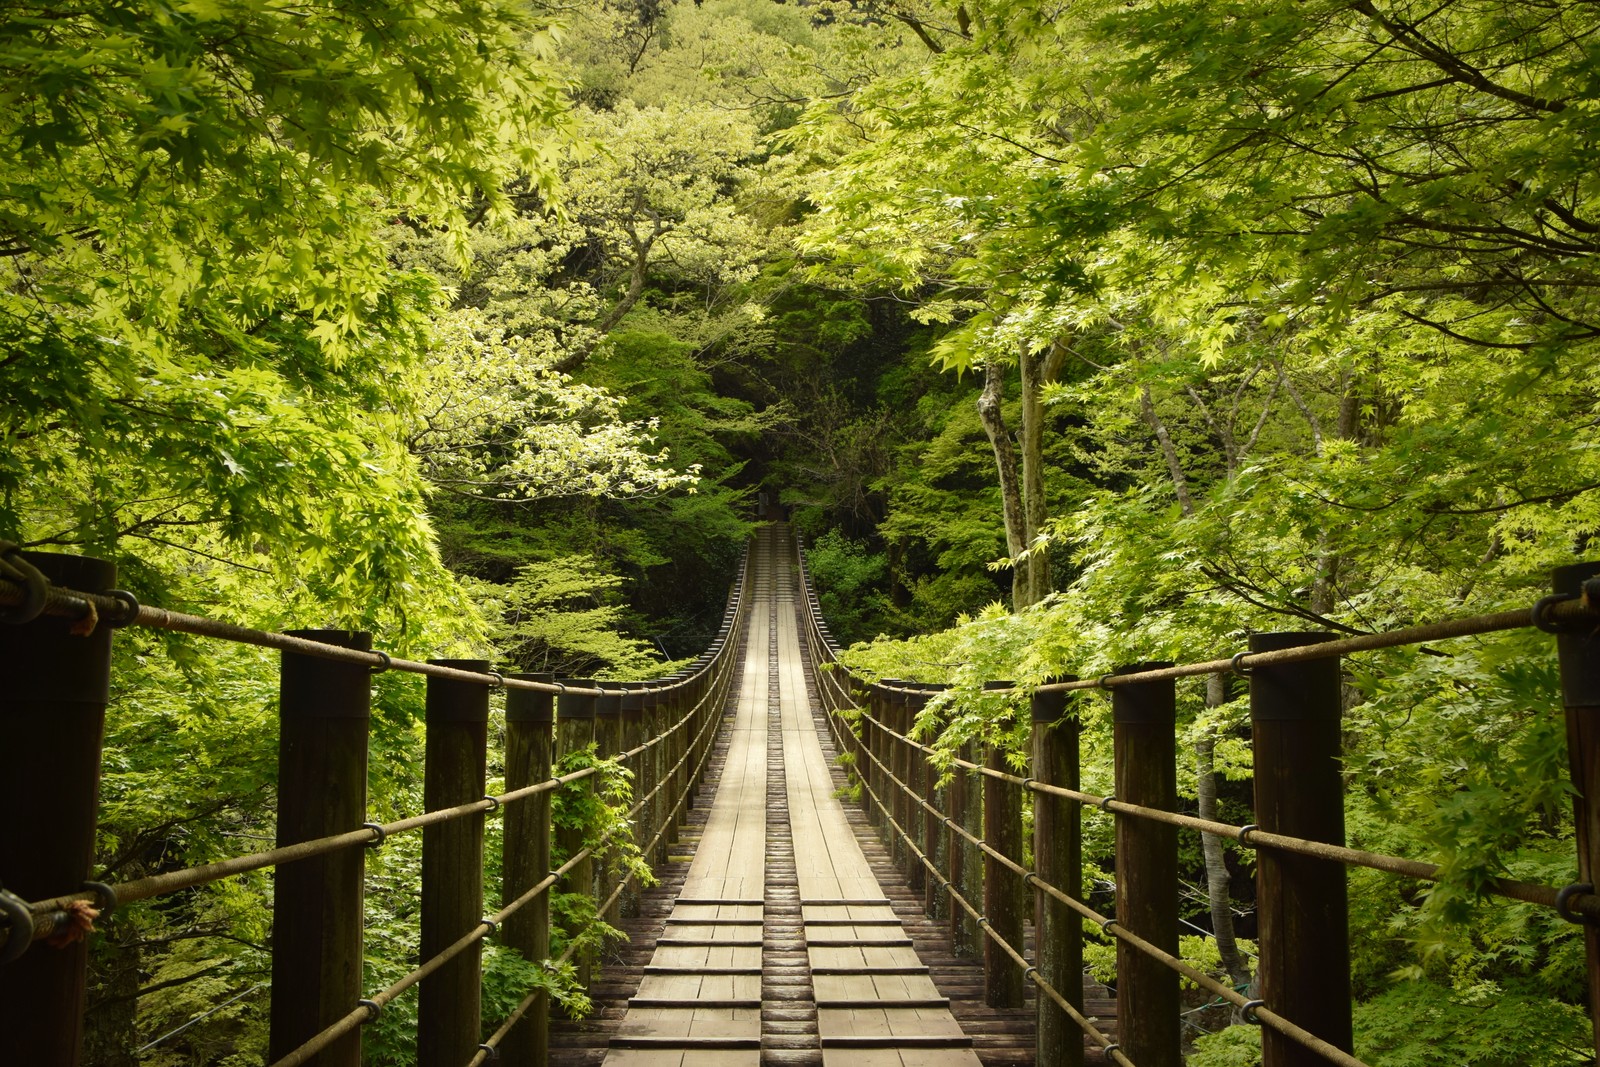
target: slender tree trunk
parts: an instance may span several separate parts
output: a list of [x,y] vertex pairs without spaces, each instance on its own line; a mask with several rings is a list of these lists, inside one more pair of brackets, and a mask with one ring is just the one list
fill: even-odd
[[[996,361],[985,365],[985,386],[977,401],[978,412],[994,453],[1002,499],[1003,517],[1006,531],[1008,552],[1014,558],[1022,553],[1029,542],[1016,451],[1006,426],[1002,410],[1005,380],[1005,367]],[[1013,610],[1020,610],[1029,604],[1027,575],[1024,568],[1013,568]]]
[[[1202,832],[1201,839],[1212,925],[1222,965],[1235,985],[1250,981],[1250,971],[1236,944],[1227,870],[1222,839],[1216,835]],[[1196,745],[1198,815],[1201,819],[1216,820],[1218,806],[1218,786],[1214,763],[1215,735],[1209,730]],[[1207,678],[1207,707],[1216,707],[1226,702],[1225,679],[1213,674]]]

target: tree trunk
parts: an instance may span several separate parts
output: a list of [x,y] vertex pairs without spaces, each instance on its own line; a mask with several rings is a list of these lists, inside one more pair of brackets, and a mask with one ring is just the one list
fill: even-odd
[[[1236,945],[1229,887],[1229,874],[1226,866],[1222,838],[1203,832],[1201,837],[1212,925],[1222,965],[1236,985],[1250,981],[1250,971]],[[1215,734],[1208,732],[1196,745],[1197,793],[1199,818],[1216,821],[1218,808],[1217,779],[1214,766]],[[1216,707],[1226,702],[1225,678],[1213,674],[1207,678],[1207,707]]]
[[[991,361],[985,367],[985,386],[977,401],[978,413],[994,452],[1002,500],[1003,516],[1007,538],[1008,553],[1014,558],[1020,555],[1029,542],[1016,451],[1005,424],[1002,408],[1005,380],[1005,365]],[[1018,567],[1013,569],[1013,610],[1017,611],[1029,605],[1026,568]]]

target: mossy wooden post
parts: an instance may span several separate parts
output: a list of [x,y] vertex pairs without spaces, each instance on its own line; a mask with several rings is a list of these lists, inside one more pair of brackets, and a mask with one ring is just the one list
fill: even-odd
[[[640,805],[638,811],[631,820],[631,841],[645,861],[644,850],[652,832],[649,825],[648,804],[642,802],[648,791],[646,783],[648,760],[647,753],[641,753],[628,760],[627,767],[631,774],[629,807]],[[646,740],[644,721],[644,696],[641,690],[649,683],[639,682],[622,683],[621,748],[631,752]],[[638,880],[634,879],[628,883],[621,902],[623,916],[632,917],[638,915],[642,888]]]
[[[1572,780],[1578,864],[1578,883],[1586,883],[1592,888],[1600,879],[1600,633],[1592,621],[1558,626],[1557,646]],[[1559,568],[1552,574],[1552,588],[1556,594],[1582,595],[1591,606],[1600,606],[1600,564],[1588,563]],[[1600,927],[1590,923],[1583,925],[1588,973],[1587,993],[1596,1051],[1600,1055]]]
[[[867,757],[862,768],[868,791],[882,800],[886,797],[882,789],[882,774],[878,762],[882,757],[882,731],[876,723],[868,721],[864,715],[860,723],[862,743]],[[879,722],[883,721],[885,698],[876,684],[869,684],[866,693],[865,713]],[[862,800],[869,825],[877,829],[881,837],[883,831],[884,817],[868,793],[864,792]]]
[[[952,826],[947,836],[950,853],[950,872],[953,888],[975,907],[982,908],[983,856],[966,835],[981,839],[983,835],[983,793],[980,775],[963,767],[956,767],[952,784],[951,820],[966,833],[960,833]],[[972,956],[981,952],[983,940],[976,922],[965,908],[952,900],[950,916],[953,947],[957,955]],[[958,746],[957,758],[969,763],[974,762],[975,751],[971,742]]]
[[[935,869],[944,873],[944,877],[949,878],[949,859],[948,844],[942,821],[933,810],[924,809],[922,837],[923,845]],[[941,773],[924,754],[922,762],[924,774],[922,781],[925,793],[934,809],[949,813],[948,789],[937,784]],[[925,914],[934,919],[945,917],[948,898],[940,887],[939,879],[929,876],[924,879],[923,902]],[[930,684],[922,706],[944,687]]]
[[[506,787],[509,792],[551,779],[554,697],[553,692],[511,689],[506,697]],[[546,877],[551,867],[551,792],[543,792],[509,804],[504,812],[504,846],[502,906],[520,898]],[[544,891],[506,919],[499,934],[502,942],[532,962],[543,963],[550,954],[550,890]],[[549,1058],[549,993],[541,993],[516,1027],[505,1038],[500,1047],[504,1067],[543,1067]],[[514,676],[527,681],[554,682],[550,674],[525,674]]]
[[[682,730],[670,733],[658,748],[660,755],[660,779],[664,784],[659,798],[662,839],[660,849],[663,863],[670,855],[670,847],[678,843],[677,824],[673,812],[677,797],[677,777],[675,769]],[[666,734],[677,724],[682,710],[687,680],[681,675],[675,679],[659,705],[659,732]]]
[[[1020,952],[1024,946],[1024,921],[1023,888],[1017,877],[996,858],[983,853],[983,909],[991,931]],[[1021,787],[985,774],[983,779],[984,839],[991,848],[1017,862],[1023,857]],[[994,1008],[1015,1008],[1023,1006],[1026,986],[1022,971],[992,937],[984,936],[985,1002]],[[1008,768],[1004,751],[996,747],[986,749],[986,765],[990,770],[1006,772]]]
[[[603,759],[615,759],[622,750],[622,691],[617,685],[608,683],[595,703],[595,735],[598,755]],[[598,859],[595,865],[595,895],[597,904],[604,905],[610,899],[620,880],[619,868],[609,855],[621,842],[608,841],[600,846],[607,855]],[[621,920],[620,898],[605,907],[601,915],[602,920],[614,926]]]
[[[568,754],[585,750],[595,739],[595,696],[571,691],[558,694],[556,712],[556,758],[558,766]],[[560,891],[593,897],[594,887],[594,861],[590,857],[574,865],[559,885]],[[556,847],[565,862],[583,851],[586,844],[584,826],[557,826]],[[594,801],[595,783],[593,775],[563,786],[561,799],[572,806],[586,806]],[[577,953],[574,958],[578,982],[586,989],[590,988],[594,967],[594,950],[587,949]],[[592,689],[596,683],[589,679],[567,679],[563,683],[571,689]]]
[[[485,792],[489,688],[488,684],[429,676],[426,683],[424,805],[429,812],[481,800]],[[422,834],[420,957],[427,961],[479,926],[483,916],[483,813],[427,825]],[[474,1054],[481,1037],[481,940],[420,981],[417,1038],[417,1067],[458,1067]],[[480,674],[490,667],[485,660],[431,660],[436,665]]]
[[[1351,974],[1345,866],[1337,862],[1262,848],[1257,851],[1260,995],[1268,1007],[1344,1051],[1352,1050]],[[1345,844],[1341,744],[1340,668],[1337,656],[1307,661],[1249,668],[1254,757],[1256,820],[1264,831],[1340,845]],[[1263,1067],[1324,1067],[1325,1058],[1269,1028],[1263,1028]],[[1292,632],[1251,635],[1249,651],[1257,653],[1330,641],[1329,634]]]
[[[1081,850],[1081,814],[1076,801],[1042,792],[1034,792],[1034,869],[1039,879],[1078,899],[1082,897]],[[1036,955],[1039,976],[1081,1012],[1083,1005],[1083,948],[1082,919],[1062,902],[1041,890],[1035,890]],[[1036,691],[1031,698],[1032,742],[1032,775],[1038,782],[1076,790],[1079,786],[1079,721],[1065,691]],[[1084,1045],[1080,1029],[1053,1000],[1041,993],[1037,997],[1036,1063],[1041,1067],[1081,1067],[1084,1061]]]
[[[351,848],[286,864],[274,872],[272,997],[268,1060],[277,1061],[349,1012],[362,996],[364,848]],[[277,845],[282,846],[358,829],[365,820],[371,671],[366,666],[284,651],[281,660]],[[362,1038],[353,1030],[310,1061],[315,1067],[359,1067]],[[371,634],[338,630],[303,630],[290,635],[361,650],[371,649]]]
[[[102,622],[88,637],[71,634],[72,620],[42,615],[24,623],[0,625],[0,746],[6,768],[0,772],[0,873],[5,890],[25,903],[79,891],[93,870],[103,732],[109,689],[112,628]],[[0,967],[0,1058],[19,1067],[75,1067],[81,1054],[88,954],[85,940],[60,948],[22,944],[23,933],[13,930],[11,948],[24,954]],[[92,593],[103,593],[115,585],[116,566],[109,561],[63,554],[26,552],[22,557],[53,584]]]
[[[1175,681],[1168,679],[1116,685],[1111,690],[1114,730],[1115,796],[1127,802],[1167,811],[1177,810],[1175,702]],[[1168,824],[1119,814],[1115,816],[1116,918],[1126,929],[1175,956],[1178,952],[1179,891],[1177,827]],[[1130,1059],[1142,1067],[1181,1067],[1179,974],[1119,939],[1117,946],[1118,1036]],[[1146,663],[1117,672],[1128,673],[1172,665],[1167,663]]]
[[[886,734],[887,756],[886,762],[890,769],[890,779],[886,784],[886,796],[893,821],[900,829],[889,827],[889,840],[892,860],[902,873],[909,874],[910,854],[905,836],[908,825],[910,774],[910,750],[906,743],[898,737]],[[908,707],[908,694],[898,689],[910,683],[898,680],[894,683],[898,690],[887,693],[884,722],[894,734],[905,735]]]
[[[912,795],[907,807],[905,825],[913,845],[925,855],[932,851],[927,829],[926,811],[921,802],[931,795],[929,768],[926,756],[920,749],[907,745],[907,779]],[[924,894],[928,880],[925,864],[913,854],[907,856],[908,890],[915,894]],[[907,694],[903,730],[909,737],[918,714],[928,703],[931,694],[921,689],[915,693]]]

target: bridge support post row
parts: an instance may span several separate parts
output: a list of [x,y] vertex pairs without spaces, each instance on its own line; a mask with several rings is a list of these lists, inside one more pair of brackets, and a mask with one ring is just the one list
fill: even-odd
[[[1353,1049],[1346,867],[1337,862],[1261,848],[1258,853],[1259,995],[1267,1006],[1346,1052]],[[1341,683],[1338,657],[1250,668],[1256,819],[1263,831],[1339,845],[1345,844],[1341,742]],[[1325,1067],[1323,1056],[1263,1027],[1263,1067]],[[1262,652],[1330,641],[1326,633],[1289,632],[1251,635],[1249,651]]]
[[[485,795],[489,688],[484,684],[429,676],[426,683],[425,726],[424,809],[431,811],[472,803]],[[430,959],[476,928],[483,916],[483,814],[424,826],[422,843],[420,959]],[[418,1067],[458,1067],[473,1056],[481,1036],[481,940],[420,982],[417,1040]],[[435,664],[480,674],[490,669],[487,660],[431,660]]]
[[[1114,729],[1115,796],[1127,802],[1168,811],[1177,811],[1175,703],[1175,681],[1169,680],[1120,685],[1111,689]],[[1179,948],[1178,828],[1169,824],[1118,815],[1115,819],[1116,919],[1130,932],[1176,956]],[[1119,1039],[1130,1059],[1142,1067],[1182,1067],[1179,975],[1162,963],[1117,940],[1117,990]],[[1166,662],[1134,665],[1117,673],[1129,673],[1169,666]]]
[[[1077,803],[1062,797],[1034,793],[1034,867],[1038,877],[1076,899],[1082,899],[1081,814]],[[1063,903],[1043,891],[1035,890],[1036,955],[1039,976],[1081,1012],[1083,1005],[1083,954],[1082,919]],[[1069,711],[1066,691],[1036,692],[1032,699],[1032,775],[1040,782],[1074,790],[1079,787],[1080,725],[1075,708]],[[1037,998],[1036,1062],[1041,1067],[1082,1067],[1084,1056],[1083,1034],[1067,1014],[1041,991]]]
[[[86,638],[69,633],[70,620],[45,615],[19,625],[0,624],[0,735],[8,760],[0,780],[0,877],[6,890],[25,900],[39,900],[78,891],[92,872],[105,712],[109,694],[112,628],[102,625]],[[35,944],[19,958],[0,966],[0,1039],[16,1063],[40,1067],[75,1067],[80,1058],[88,953],[86,941],[59,948]],[[115,585],[115,565],[107,561],[63,554],[28,552],[24,557],[53,584],[100,593]]]
[[[556,714],[556,759],[558,763],[569,754],[583,750],[595,739],[596,697],[577,693],[560,693],[557,699]],[[592,859],[585,859],[569,870],[560,886],[563,892],[592,896],[594,892],[594,864]],[[585,848],[584,827],[578,825],[560,826],[556,833],[556,847],[565,863]],[[592,801],[595,784],[592,776],[563,786],[563,792],[568,803],[585,806]],[[595,953],[588,949],[577,952],[573,960],[578,982],[586,989],[590,987],[593,976]],[[566,683],[576,688],[592,688],[595,683],[588,679],[571,679]]]
[[[280,1059],[346,1014],[362,996],[364,870],[366,849],[350,848],[281,865],[275,873],[269,1061]],[[281,657],[277,846],[282,846],[359,829],[365,820],[371,680],[369,668],[285,651]],[[359,1029],[345,1035],[310,1061],[313,1067],[360,1067],[361,1039]],[[336,630],[301,630],[290,634],[348,648],[371,650],[371,633]]]
[[[1557,644],[1572,782],[1579,883],[1600,884],[1600,633],[1590,624],[1560,628]],[[1600,1056],[1600,927],[1591,923],[1584,925],[1589,1012],[1595,1029],[1594,1046]],[[1600,564],[1589,563],[1559,568],[1552,575],[1552,590],[1558,594],[1579,595],[1586,581],[1600,577]],[[1593,592],[1583,594],[1593,602]]]
[[[907,782],[912,796],[908,797],[905,825],[913,846],[932,861],[934,850],[931,837],[926,831],[926,814],[921,801],[931,799],[931,769],[925,756],[920,750],[906,743]],[[926,895],[926,888],[929,881],[924,863],[908,850],[907,861],[908,888],[911,893]],[[931,695],[926,690],[906,696],[903,732],[909,735],[920,712],[926,707]]]
[[[548,691],[508,690],[506,700],[506,787],[508,792],[551,779],[555,696]],[[508,806],[505,812],[502,907],[536,886],[551,871],[551,792],[543,792]],[[549,994],[542,991],[517,1026],[506,1035],[500,1048],[506,1067],[540,1067],[548,1061],[549,1035]],[[507,918],[499,935],[503,943],[534,963],[542,963],[550,954],[550,889]],[[551,682],[552,674],[526,674],[522,679]]]

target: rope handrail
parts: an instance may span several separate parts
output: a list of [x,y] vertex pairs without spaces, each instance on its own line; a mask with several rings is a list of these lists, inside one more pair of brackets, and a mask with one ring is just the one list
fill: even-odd
[[[1269,651],[1238,653],[1230,657],[1101,676],[1097,678],[1046,682],[1034,687],[1014,687],[989,690],[996,693],[1063,692],[1104,689],[1150,682],[1238,672],[1254,667],[1296,663],[1442,640],[1531,627],[1544,628],[1579,622],[1600,622],[1600,579],[1591,579],[1583,584],[1579,595],[1566,598],[1546,597],[1529,607],[1446,620]],[[838,661],[838,647],[820,630],[814,617],[810,627],[833,663]],[[875,681],[869,684],[882,692],[921,694],[928,690]]]
[[[599,772],[598,767],[587,767],[521,788],[465,804],[435,810],[389,822],[174,871],[109,886],[120,903],[135,902],[207,884],[233,876],[354,847],[375,845],[392,836],[479,813],[492,813],[504,805],[554,790],[568,783],[585,779]],[[95,901],[100,894],[94,890],[87,890],[27,903],[36,920],[35,936],[47,934],[52,926],[47,917],[75,901]],[[621,761],[636,755],[661,742],[688,724],[715,694],[708,692],[668,728],[649,742],[610,758]],[[0,947],[9,935],[9,920],[0,915]],[[628,812],[629,818],[641,809],[643,801]],[[661,790],[659,785],[644,800],[652,799]],[[680,769],[685,761],[681,758],[671,771]]]
[[[1266,847],[1425,881],[1440,881],[1440,865],[1262,830],[1250,825],[1239,826],[1122,801],[1013,775],[955,757],[947,757],[950,764],[1038,793],[1063,797],[1078,804],[1225,837],[1253,849]],[[1565,908],[1584,917],[1600,919],[1600,895],[1584,893],[1562,901],[1562,888],[1497,876],[1484,882],[1485,889],[1499,896],[1554,909]],[[890,738],[926,754],[942,756],[946,755],[889,727],[865,710],[855,707],[860,719],[870,723]]]
[[[617,689],[600,686],[578,686],[505,676],[498,672],[477,672],[396,656],[380,650],[365,651],[327,643],[286,633],[260,630],[204,616],[183,613],[136,603],[128,598],[86,592],[48,584],[42,614],[121,627],[135,625],[301,654],[321,659],[362,665],[379,672],[391,670],[503,689],[599,697],[620,693]],[[713,667],[708,662],[692,675],[654,680],[648,687],[633,691],[647,695],[671,691],[701,677]],[[23,604],[28,594],[24,586],[0,574],[0,607]],[[731,626],[732,615],[726,617],[717,637],[724,638]]]

